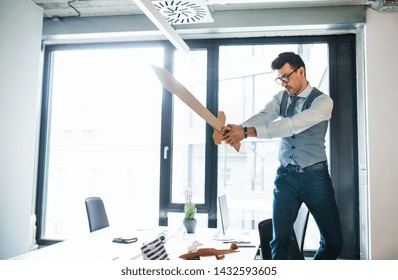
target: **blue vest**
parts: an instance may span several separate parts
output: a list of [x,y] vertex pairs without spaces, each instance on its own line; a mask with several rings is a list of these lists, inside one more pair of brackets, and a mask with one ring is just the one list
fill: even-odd
[[[328,126],[328,121],[323,121],[315,125],[298,134],[295,134],[291,136],[282,138],[279,157],[280,162],[284,166],[288,165],[293,160],[299,164],[303,168],[319,162],[327,160],[325,149],[325,137]],[[323,93],[314,87],[313,89],[306,99],[302,107],[302,111],[308,109],[311,105],[314,99]],[[289,94],[285,91],[282,98],[280,109],[280,116],[285,119],[286,113],[287,101]]]

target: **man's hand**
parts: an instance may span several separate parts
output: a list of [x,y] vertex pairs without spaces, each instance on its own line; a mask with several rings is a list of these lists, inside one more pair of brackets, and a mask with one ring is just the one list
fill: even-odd
[[222,139],[228,144],[232,146],[233,145],[240,142],[240,141],[244,139],[244,128],[238,125],[231,124],[227,124],[229,125],[222,127],[221,132],[223,135]]

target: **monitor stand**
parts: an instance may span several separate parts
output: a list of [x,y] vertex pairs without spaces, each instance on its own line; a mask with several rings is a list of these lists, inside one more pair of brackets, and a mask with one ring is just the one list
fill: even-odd
[[229,241],[234,240],[234,238],[223,233],[222,232],[221,228],[220,230],[218,230],[216,234],[213,236],[213,240],[222,241]]

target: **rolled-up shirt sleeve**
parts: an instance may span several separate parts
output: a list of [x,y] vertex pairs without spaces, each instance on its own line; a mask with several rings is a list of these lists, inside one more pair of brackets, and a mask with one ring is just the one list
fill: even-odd
[[[262,139],[266,139],[286,137],[299,133],[323,121],[330,120],[333,107],[333,101],[329,96],[324,94],[318,97],[312,102],[311,107],[294,115],[292,118],[279,118],[281,94],[277,94],[273,98],[262,110],[241,124],[242,126],[255,128],[257,133],[257,138]],[[305,99],[303,98],[301,105],[303,104]]]

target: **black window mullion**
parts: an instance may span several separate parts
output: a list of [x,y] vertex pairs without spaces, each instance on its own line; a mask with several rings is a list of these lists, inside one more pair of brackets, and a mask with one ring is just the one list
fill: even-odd
[[[212,136],[214,131],[213,128],[207,125],[206,138],[206,146],[205,193],[205,205],[207,206],[208,216],[208,228],[217,228],[217,215],[218,175],[218,147],[214,143]],[[212,45],[212,47],[208,49],[207,64],[207,108],[216,116],[218,116],[219,107],[218,96],[219,59],[219,45]]]
[[336,198],[340,212],[343,238],[343,248],[341,257],[352,259],[359,259],[359,191],[358,168],[358,132],[357,134],[356,83],[355,37],[352,35],[329,42],[330,80],[330,94],[334,102],[334,106],[332,118],[330,122],[330,144],[331,160],[330,164],[332,180],[334,184],[336,194]]
[[[173,158],[173,95],[168,92],[165,88],[163,88],[162,105],[161,135],[160,165],[159,198],[159,226],[168,226],[168,221],[167,214],[170,210],[178,211],[183,209],[171,204],[172,192],[172,174],[171,174]],[[172,72],[174,64],[174,51],[170,46],[165,48],[164,64],[165,68]]]

